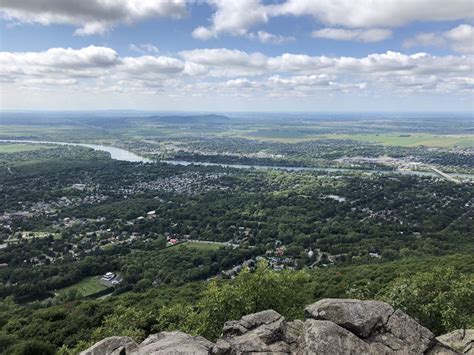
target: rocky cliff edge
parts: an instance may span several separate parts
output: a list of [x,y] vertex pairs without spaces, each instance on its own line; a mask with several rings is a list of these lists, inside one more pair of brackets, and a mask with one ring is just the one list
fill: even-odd
[[149,355],[153,354],[168,355],[188,355],[214,354],[221,355],[246,354],[421,354],[433,355],[438,354],[467,354],[474,355],[473,340],[473,330],[459,330],[436,338],[432,332],[401,311],[384,302],[343,299],[323,299],[305,308],[306,320],[287,321],[277,312],[269,310],[247,315],[238,320],[229,321],[225,323],[222,337],[214,343],[202,337],[189,335],[180,331],[164,332],[151,335],[140,344],[128,337],[112,337],[104,339],[81,353],[81,355]]

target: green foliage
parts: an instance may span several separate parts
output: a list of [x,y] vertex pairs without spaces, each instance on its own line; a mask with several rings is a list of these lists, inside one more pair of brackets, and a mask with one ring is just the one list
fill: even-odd
[[162,331],[170,331],[179,330],[192,335],[199,335],[205,333],[207,325],[207,314],[198,312],[194,306],[179,303],[172,305],[163,307],[160,309],[158,318],[153,330],[157,332]]
[[31,341],[26,341],[20,342],[8,348],[6,353],[10,355],[51,355],[55,354],[54,346],[46,343],[34,340],[29,340]]
[[9,348],[18,342],[18,340],[15,336],[11,335],[0,334],[0,354],[5,354]]
[[225,320],[240,319],[243,315],[269,309],[273,309],[290,319],[302,316],[303,307],[310,299],[309,289],[305,287],[309,280],[308,274],[304,271],[296,271],[286,270],[279,272],[272,271],[263,260],[257,266],[255,273],[245,268],[232,282],[220,282],[216,280],[212,281],[202,295],[195,308],[188,306],[176,305],[162,308],[155,330],[172,330],[177,329],[194,334],[198,334],[210,339],[215,339],[219,337]]
[[418,319],[422,324],[430,329],[436,334],[442,334],[459,328],[472,328],[474,324],[474,275],[457,273],[453,268],[438,267],[431,271],[408,276],[403,276],[395,280],[384,290],[379,294],[379,298],[403,310],[408,314]]
[[146,332],[150,326],[151,318],[150,313],[133,307],[125,307],[119,304],[111,315],[106,316],[101,326],[96,329],[95,330],[92,335],[93,340],[97,341],[110,336],[129,336],[139,342],[145,338]]

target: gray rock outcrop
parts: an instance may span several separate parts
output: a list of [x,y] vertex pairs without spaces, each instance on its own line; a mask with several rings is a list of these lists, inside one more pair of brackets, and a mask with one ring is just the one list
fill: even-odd
[[80,353],[80,355],[95,355],[112,354],[110,355],[128,354],[138,349],[138,345],[132,338],[128,337],[123,337],[115,336],[113,337],[105,338],[92,346],[88,349]]
[[423,354],[436,355],[460,354],[459,350],[472,355],[472,330],[468,333],[451,333],[436,339],[431,331],[422,326],[403,312],[383,302],[336,299],[324,299],[306,307],[305,312],[307,317],[305,321],[298,320],[287,322],[283,316],[272,310],[268,310],[244,316],[239,320],[229,321],[224,324],[222,337],[213,343],[201,337],[194,337],[178,331],[158,333],[150,336],[140,344],[136,344],[132,339],[125,337],[115,337],[104,339],[80,355],[112,354],[117,355],[173,354],[196,354],[234,355],[241,354],[400,354]]
[[446,346],[450,347],[459,351],[465,354],[474,355],[474,329],[459,329],[438,337],[437,338],[438,341]]

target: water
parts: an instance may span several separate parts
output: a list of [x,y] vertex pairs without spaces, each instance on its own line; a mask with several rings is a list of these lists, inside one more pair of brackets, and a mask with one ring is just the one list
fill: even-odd
[[[293,167],[295,166],[275,166],[255,165],[233,164],[217,163],[199,162],[195,162],[180,160],[163,160],[158,162],[174,165],[178,165],[187,166],[191,165],[204,166],[217,166],[227,168],[247,169],[270,170],[301,171],[306,171],[343,172],[371,173],[388,174],[414,175],[418,176],[439,177],[439,175],[433,172],[405,170],[381,170],[337,168]],[[136,154],[121,148],[96,144],[75,143],[67,142],[38,141],[28,140],[0,140],[0,142],[17,143],[44,144],[50,144],[72,146],[77,146],[91,148],[98,151],[108,152],[112,159],[122,161],[133,162],[152,163],[157,161],[148,158],[142,157]],[[451,176],[463,179],[469,179],[474,180],[474,175],[470,174],[448,174]]]
[[136,162],[142,162],[149,163],[153,162],[153,160],[139,156],[127,150],[115,147],[95,144],[76,143],[64,142],[38,141],[28,140],[0,140],[0,142],[20,143],[41,144],[50,144],[70,146],[78,146],[82,147],[91,148],[97,151],[103,151],[109,153],[112,159],[121,161]]

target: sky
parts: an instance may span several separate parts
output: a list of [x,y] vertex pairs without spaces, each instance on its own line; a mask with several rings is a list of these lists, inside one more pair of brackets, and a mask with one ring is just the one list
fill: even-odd
[[368,111],[406,112],[411,111],[474,112],[474,0],[142,0],[0,0],[0,110],[84,110],[117,109],[224,112],[239,111],[322,111],[361,112]]

